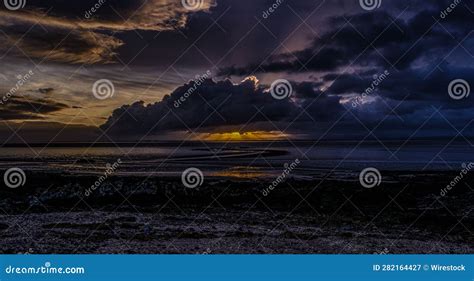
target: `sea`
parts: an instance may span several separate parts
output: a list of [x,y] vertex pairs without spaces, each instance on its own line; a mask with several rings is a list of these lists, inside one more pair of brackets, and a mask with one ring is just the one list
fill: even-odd
[[31,171],[58,173],[87,174],[100,174],[116,163],[116,175],[137,176],[152,176],[171,177],[180,176],[185,169],[192,168],[200,169],[205,176],[231,178],[272,178],[290,169],[289,176],[304,179],[312,179],[324,177],[330,173],[332,177],[340,179],[351,178],[361,170],[369,167],[384,171],[409,171],[413,172],[434,171],[459,171],[469,163],[474,162],[474,146],[468,141],[446,141],[413,141],[409,142],[395,141],[367,141],[363,142],[349,141],[327,141],[323,142],[311,141],[209,142],[200,141],[188,142],[171,141],[167,142],[132,143],[71,143],[4,145],[0,148],[0,169],[4,170],[15,167]]

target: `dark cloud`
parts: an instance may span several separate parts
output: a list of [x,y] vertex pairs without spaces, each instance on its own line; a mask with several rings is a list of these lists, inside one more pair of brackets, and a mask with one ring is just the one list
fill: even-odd
[[468,9],[468,5],[459,7],[453,12],[443,19],[440,16],[441,7],[448,7],[451,1],[438,1],[438,3],[426,3],[424,10],[408,18],[402,17],[398,18],[392,13],[387,10],[380,10],[352,15],[340,15],[330,18],[326,24],[330,27],[320,36],[316,36],[309,46],[299,51],[271,56],[268,59],[244,66],[236,66],[225,68],[221,71],[221,75],[247,75],[252,73],[269,72],[288,72],[293,73],[334,71],[351,67],[372,67],[404,69],[409,68],[421,63],[425,64],[437,62],[440,58],[457,46],[462,41],[467,44],[466,36],[472,35],[472,26],[466,25],[467,20],[472,17],[472,12]]
[[[266,130],[278,124],[286,124],[324,120],[335,118],[342,109],[337,99],[328,97],[313,88],[303,85],[295,84],[295,95],[293,99],[278,100],[272,97],[267,88],[259,85],[254,77],[250,77],[238,84],[234,84],[229,80],[220,81],[216,82],[210,79],[204,80],[200,86],[192,82],[178,88],[160,102],[149,105],[139,102],[116,109],[107,122],[103,125],[103,129],[117,133],[123,132],[140,134],[147,133],[155,133],[173,130],[196,130],[203,131],[212,130],[216,127],[222,127],[238,125],[243,126],[259,123],[266,123]],[[307,114],[301,114],[302,109],[307,109]]]
[[[125,98],[119,102],[96,105],[103,119],[118,104],[130,103],[115,110],[102,127],[110,132],[125,135],[194,130],[211,131],[218,129],[247,127],[256,130],[289,130],[315,136],[327,134],[335,138],[362,136],[370,129],[384,136],[409,135],[423,124],[436,107],[440,113],[427,123],[425,135],[454,134],[444,117],[461,127],[473,120],[473,98],[454,101],[448,94],[448,84],[455,79],[466,79],[472,87],[474,38],[471,21],[474,8],[472,2],[464,2],[446,16],[439,16],[452,2],[448,0],[426,1],[384,1],[381,8],[369,12],[362,9],[357,1],[312,1],[300,0],[286,1],[266,18],[261,15],[276,1],[233,0],[208,1],[197,11],[185,10],[179,1],[152,0],[141,1],[110,0],[91,16],[84,16],[97,2],[93,0],[77,1],[30,0],[26,10],[14,12],[0,9],[0,36],[4,43],[0,47],[1,55],[60,62],[64,64],[101,64],[119,61],[144,72],[121,72],[110,65],[80,68],[77,73],[86,74],[93,80],[115,74],[116,97]],[[61,110],[72,100],[70,96],[60,102],[37,100],[35,107],[14,99],[0,114],[3,119],[36,119]],[[214,72],[214,80],[205,80],[185,100],[181,101],[195,82],[185,83],[160,101],[151,99],[208,69]],[[290,99],[278,100],[272,98],[268,90],[272,81],[279,78],[290,79],[294,92]],[[61,76],[56,83],[35,84],[30,91],[45,98],[65,93],[60,83],[69,83]],[[386,71],[391,72],[360,105],[352,108],[352,103],[374,82],[374,76]],[[255,74],[263,82],[259,85],[253,78],[237,84],[231,83]],[[151,83],[164,83],[158,90],[149,88]],[[142,86],[147,97],[137,97]],[[76,75],[77,66],[72,66],[68,73]],[[37,107],[45,108],[38,112],[33,109]],[[82,95],[79,90],[70,95]],[[81,104],[72,108],[87,108]],[[228,77],[235,80],[221,80]],[[142,99],[147,102],[133,102]]]
[[[188,16],[186,25],[178,30],[165,30],[157,34],[151,31],[140,32],[143,40],[136,40],[137,34],[129,32],[120,34],[118,38],[127,43],[120,51],[122,61],[131,61],[135,64],[158,67],[179,66],[203,69],[212,69],[216,66],[224,66],[257,60],[279,50],[282,42],[302,24],[299,16],[305,17],[319,6],[329,2],[321,0],[312,1],[300,0],[284,1],[273,15],[265,19],[261,14],[275,3],[275,0],[266,1],[242,0],[237,3],[233,0],[218,0],[216,5],[210,8],[209,12],[197,12]],[[299,40],[305,40],[304,32],[297,32],[296,34],[304,38]],[[137,50],[144,50],[137,55]]]
[[[404,71],[397,71],[393,69],[387,70],[386,78],[375,87],[378,93],[388,98],[399,100],[404,98],[402,92],[410,92],[409,100],[449,102],[450,98],[447,92],[449,83],[454,80],[461,77],[467,80],[474,75],[474,69],[466,67],[459,67],[454,65],[446,64],[435,68],[431,65],[427,67],[403,70]],[[332,74],[323,76],[326,81],[334,81],[331,85],[328,91],[332,94],[336,95],[349,94],[360,94],[364,92],[378,76],[384,73],[384,71],[376,72],[363,72],[356,74]],[[470,105],[468,99],[463,105]]]
[[[112,131],[140,133],[193,129],[208,130],[217,127],[265,123],[274,129],[301,131],[313,135],[335,122],[333,135],[344,135],[344,130],[355,130],[354,135],[363,135],[368,127],[376,127],[380,120],[385,120],[376,130],[386,136],[405,130],[405,135],[409,135],[410,130],[418,128],[434,108],[440,108],[439,114],[456,121],[460,125],[466,124],[473,118],[468,109],[472,108],[474,102],[468,101],[459,103],[448,96],[448,85],[453,79],[474,77],[474,70],[465,59],[458,63],[459,58],[468,57],[472,39],[472,27],[466,25],[470,11],[465,7],[460,7],[447,17],[440,18],[440,12],[450,5],[449,1],[424,4],[424,10],[417,9],[421,3],[417,2],[410,6],[405,0],[405,5],[386,4],[385,8],[365,13],[359,8],[356,13],[343,14],[337,13],[327,18],[320,33],[305,47],[297,51],[275,53],[269,56],[261,54],[272,53],[270,44],[264,38],[269,31],[258,31],[259,38],[254,45],[251,35],[239,49],[244,49],[248,46],[255,50],[242,62],[255,61],[244,65],[224,68],[219,74],[225,76],[245,76],[253,74],[287,73],[296,79],[292,83],[294,94],[290,100],[278,101],[271,98],[266,87],[255,84],[249,85],[252,79],[236,85],[227,80],[218,82],[207,80],[179,109],[172,106],[193,84],[188,84],[179,88],[160,102],[150,105],[139,102],[116,110],[104,126]],[[202,30],[208,25],[204,24],[208,18],[198,14],[190,18],[187,32],[194,34],[193,30]],[[231,43],[233,39],[218,42],[206,40],[200,43],[203,51],[212,50],[211,56],[219,53],[218,48]],[[352,108],[352,102],[363,94],[382,73],[388,73],[358,107]],[[246,5],[247,13],[239,13],[241,26],[248,27],[248,22],[242,19],[264,8],[270,3]],[[274,22],[263,22],[269,30],[276,30],[281,24],[282,15],[292,10],[287,7],[279,10]],[[429,125],[432,135],[439,129],[440,135],[447,133],[442,118],[437,118]],[[223,29],[228,28],[227,23],[237,23],[232,14],[221,22]],[[309,73],[314,81],[298,81],[298,75]],[[231,28],[230,39],[237,33],[241,39],[240,26]],[[223,1],[213,11],[225,8],[227,1]],[[301,2],[296,1],[293,8],[298,9]],[[454,109],[459,110],[458,115],[452,113]],[[233,54],[233,58],[246,56]],[[280,44],[278,33],[275,40]],[[229,55],[228,63],[234,61]],[[292,20],[284,23],[291,26]],[[256,108],[262,108],[260,113]]]
[[[299,83],[298,87],[301,94],[307,97],[319,92],[336,99],[351,112],[337,124],[328,123],[334,135],[342,136],[345,129],[348,135],[363,135],[367,132],[366,128],[374,127],[383,119],[376,131],[383,136],[402,135],[407,136],[421,126],[434,110],[438,108],[437,118],[433,118],[421,132],[427,129],[429,135],[451,135],[449,121],[461,128],[473,120],[474,99],[455,100],[448,95],[448,86],[454,79],[464,79],[473,86],[474,69],[473,64],[474,45],[472,25],[466,24],[472,17],[473,3],[464,3],[445,16],[441,14],[453,1],[423,2],[423,9],[419,9],[420,2],[409,3],[400,0],[396,5],[392,3],[384,3],[384,8],[369,12],[361,12],[350,14],[340,14],[330,17],[326,22],[324,32],[314,38],[310,44],[301,50],[273,55],[246,65],[223,68],[220,74],[227,76],[232,75],[239,76],[277,73],[281,76],[285,73],[290,77],[297,77],[307,73],[315,81]],[[387,71],[389,75],[375,86],[366,96],[360,98],[379,76]],[[307,127],[309,133],[320,132],[324,125],[317,127]],[[314,114],[313,108],[308,108],[309,113]],[[359,101],[353,109],[354,101]]]
[[59,102],[57,102],[47,99],[38,99],[22,97],[11,97],[11,98],[2,100],[2,109],[0,112],[0,120],[4,120],[43,119],[43,115],[59,111],[63,109],[71,108],[67,105]]
[[101,63],[114,62],[115,49],[122,45],[122,42],[110,36],[83,30],[71,30],[55,26],[40,26],[14,25],[3,28],[4,33],[0,33],[0,39],[3,39],[5,43],[0,47],[0,51],[29,59],[36,58],[43,60],[74,63],[84,63],[89,64],[101,62]]

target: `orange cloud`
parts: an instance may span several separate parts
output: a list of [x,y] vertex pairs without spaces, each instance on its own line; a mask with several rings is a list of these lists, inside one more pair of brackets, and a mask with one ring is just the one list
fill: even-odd
[[[60,62],[85,64],[108,63],[115,61],[116,50],[125,43],[115,37],[114,33],[132,30],[145,30],[162,31],[185,27],[189,13],[208,10],[214,4],[213,0],[207,0],[195,1],[201,5],[188,9],[179,1],[157,0],[151,0],[140,6],[136,10],[130,9],[116,11],[112,6],[99,8],[94,14],[85,16],[86,11],[76,16],[47,13],[38,7],[30,7],[17,11],[10,11],[0,10],[0,27],[3,31],[0,35],[0,40],[7,43],[0,45],[0,50],[7,51],[17,56],[24,56]],[[104,7],[109,2],[104,2]]]

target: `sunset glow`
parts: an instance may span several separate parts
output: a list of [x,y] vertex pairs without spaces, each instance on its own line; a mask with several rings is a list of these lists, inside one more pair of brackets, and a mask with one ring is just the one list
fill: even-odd
[[231,132],[215,133],[211,133],[203,135],[201,139],[207,141],[249,141],[270,140],[279,140],[286,139],[291,137],[291,135],[282,132],[276,131],[253,131],[251,132]]

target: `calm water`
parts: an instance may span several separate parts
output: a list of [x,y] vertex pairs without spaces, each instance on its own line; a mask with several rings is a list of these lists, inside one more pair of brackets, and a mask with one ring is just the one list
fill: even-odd
[[382,144],[375,142],[362,144],[355,142],[321,143],[303,142],[290,143],[274,142],[242,143],[197,143],[181,145],[180,143],[154,144],[142,147],[121,146],[97,147],[0,147],[0,168],[19,167],[31,170],[58,172],[66,171],[76,173],[102,173],[108,163],[112,164],[120,158],[122,163],[116,173],[121,174],[146,175],[177,175],[190,166],[200,168],[206,175],[240,177],[258,177],[273,176],[280,173],[285,168],[285,163],[290,164],[299,159],[300,163],[292,174],[303,177],[314,177],[331,170],[342,177],[346,174],[367,167],[375,167],[381,170],[421,171],[426,170],[459,170],[462,163],[474,162],[474,147],[466,142],[450,143],[446,141],[437,143],[423,142],[406,144],[399,142],[386,142]]

